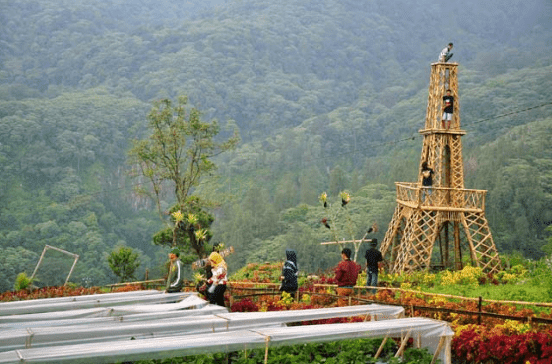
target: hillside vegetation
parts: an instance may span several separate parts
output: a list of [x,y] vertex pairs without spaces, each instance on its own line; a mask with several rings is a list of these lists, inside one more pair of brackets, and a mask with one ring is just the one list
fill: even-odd
[[[185,2],[147,1],[26,0],[0,3],[0,292],[12,288],[16,275],[24,271],[30,275],[46,243],[80,255],[71,280],[79,284],[104,284],[116,281],[105,258],[117,246],[128,245],[141,253],[140,277],[162,277],[167,250],[153,245],[151,237],[162,227],[150,201],[133,193],[133,187],[143,182],[128,176],[127,152],[133,139],[146,137],[146,115],[154,100],[187,95],[207,120],[218,119],[223,128],[220,137],[226,139],[236,125],[243,141],[234,152],[221,155],[216,161],[219,173],[204,180],[195,192],[214,201],[214,240],[236,248],[236,254],[228,258],[232,270],[248,262],[279,259],[287,246],[297,249],[301,267],[313,271],[334,265],[339,259],[336,248],[322,248],[319,243],[334,238],[319,222],[323,213],[317,198],[324,190],[336,202],[341,191],[348,190],[353,198],[339,228],[343,238],[360,237],[374,220],[381,226],[376,238],[382,239],[394,207],[394,181],[415,181],[422,140],[418,131],[424,123],[430,65],[447,42],[455,42],[453,61],[459,62],[459,99],[464,137],[466,187],[488,189],[487,215],[500,252],[520,251],[534,260],[552,251],[546,229],[552,220],[551,146],[548,141],[552,125],[551,4],[543,0],[474,1],[333,1],[296,0],[282,3],[259,0]],[[73,260],[52,252],[44,261],[37,285],[63,284]],[[166,208],[172,204],[171,194],[166,195]]]

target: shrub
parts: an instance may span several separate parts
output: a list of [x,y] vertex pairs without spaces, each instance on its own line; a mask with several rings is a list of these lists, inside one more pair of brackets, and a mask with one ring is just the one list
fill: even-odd
[[29,288],[33,280],[29,277],[28,277],[26,273],[22,272],[17,275],[14,286],[14,290],[17,291],[23,290]]
[[245,298],[240,301],[234,302],[231,307],[231,312],[257,312],[260,310],[259,309],[255,303],[248,298]]

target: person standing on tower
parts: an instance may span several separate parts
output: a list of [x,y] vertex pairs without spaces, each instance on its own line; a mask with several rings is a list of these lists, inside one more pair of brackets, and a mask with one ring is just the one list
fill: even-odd
[[442,125],[443,129],[450,129],[450,126],[452,118],[454,107],[454,98],[451,94],[451,90],[447,88],[446,93],[446,94],[443,98],[443,106]]
[[453,43],[451,42],[442,50],[439,56],[438,62],[447,62],[453,55],[454,54],[449,51],[451,51],[453,47]]
[[422,204],[427,198],[427,203],[430,204],[430,199],[432,191],[431,189],[432,185],[432,180],[434,172],[433,169],[428,166],[427,162],[423,162],[422,165]]

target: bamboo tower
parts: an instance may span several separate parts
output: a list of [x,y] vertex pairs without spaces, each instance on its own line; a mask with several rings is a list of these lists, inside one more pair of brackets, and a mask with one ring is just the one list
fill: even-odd
[[[485,216],[485,190],[465,189],[461,137],[467,133],[460,129],[460,113],[457,76],[457,63],[438,62],[431,65],[431,70],[427,111],[424,129],[419,131],[423,138],[423,142],[417,183],[396,182],[397,198],[397,206],[381,246],[381,252],[391,265],[389,270],[393,273],[410,272],[430,269],[430,266],[458,270],[462,269],[462,250],[469,250],[472,265],[480,267],[486,272],[496,272],[500,270],[500,259]],[[454,98],[454,108],[453,117],[449,129],[444,129],[441,123],[444,96],[447,89],[451,89],[451,94]],[[424,161],[434,170],[432,187],[422,187],[422,177],[421,168]]]

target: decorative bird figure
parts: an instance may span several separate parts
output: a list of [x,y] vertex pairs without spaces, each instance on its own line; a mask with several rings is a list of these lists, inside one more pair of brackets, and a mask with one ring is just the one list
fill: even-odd
[[374,232],[374,233],[378,231],[378,226],[376,222],[375,221],[372,225],[367,231],[368,234]]

